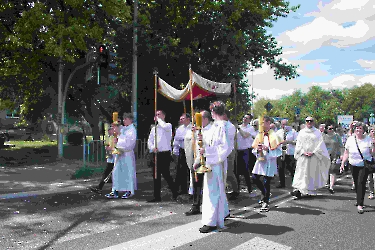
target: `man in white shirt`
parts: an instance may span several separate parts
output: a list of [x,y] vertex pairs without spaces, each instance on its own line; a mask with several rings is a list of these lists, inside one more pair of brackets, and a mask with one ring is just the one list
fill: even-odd
[[[148,140],[148,148],[152,156],[150,163],[153,170],[154,188],[154,199],[147,201],[150,202],[157,202],[161,201],[161,174],[167,182],[169,187],[172,192],[174,201],[177,197],[177,191],[175,187],[175,184],[170,174],[171,151],[172,129],[172,125],[165,122],[165,112],[161,110],[157,110],[154,118],[157,122],[156,128],[157,140],[155,140],[155,126],[152,127]],[[155,165],[155,155],[157,160]]]
[[235,161],[236,155],[235,144],[236,128],[229,120],[229,116],[230,114],[228,110],[225,110],[225,115],[224,113],[223,119],[226,121],[225,126],[227,137],[228,146],[231,153],[229,154],[226,162],[224,162],[224,167],[225,171],[224,182],[226,185],[229,181],[229,183],[233,190],[228,200],[234,200],[238,197],[239,193],[239,188],[236,176],[235,175],[236,170],[235,169]]
[[253,141],[257,134],[255,131],[254,127],[250,125],[251,118],[253,118],[251,114],[245,114],[243,118],[243,122],[239,127],[236,123],[237,133],[237,164],[235,173],[237,180],[238,185],[240,184],[240,180],[239,175],[243,175],[245,179],[249,194],[251,194],[252,190],[251,184],[250,173],[252,172],[256,159],[255,155],[251,153],[251,149]]
[[283,143],[280,146],[282,150],[282,155],[277,158],[278,170],[280,184],[275,187],[280,188],[285,188],[285,168],[289,171],[293,179],[295,170],[295,166],[296,162],[294,158],[294,154],[296,142],[298,134],[292,127],[288,126],[288,120],[284,119],[281,122],[281,129],[276,132],[279,137],[283,139]]
[[177,170],[175,182],[177,191],[181,194],[187,194],[188,192],[189,173],[190,171],[187,165],[184,147],[184,139],[187,133],[191,133],[191,123],[190,114],[183,114],[180,118],[180,122],[181,124],[176,131],[173,143],[173,153],[178,157],[176,169]]

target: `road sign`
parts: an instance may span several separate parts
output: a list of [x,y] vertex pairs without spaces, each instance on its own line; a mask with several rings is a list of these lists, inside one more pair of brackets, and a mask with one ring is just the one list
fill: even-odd
[[300,114],[300,108],[296,106],[294,108],[295,110],[295,114],[298,115]]
[[269,102],[264,106],[267,111],[269,112],[273,107],[271,103]]

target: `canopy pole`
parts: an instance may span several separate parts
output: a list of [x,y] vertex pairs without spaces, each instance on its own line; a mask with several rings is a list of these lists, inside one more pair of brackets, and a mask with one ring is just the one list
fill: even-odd
[[[157,73],[158,75],[157,69],[155,69],[154,72],[154,118],[155,118],[157,110],[157,86],[158,78]],[[155,152],[154,155],[154,165],[155,163],[154,170],[154,179],[157,179],[157,152]],[[154,119],[154,125],[155,132],[154,134],[155,142],[154,144],[156,150],[157,148],[157,121],[158,120]]]
[[[237,103],[236,84],[236,80],[234,79],[232,79],[233,88],[234,98],[234,106],[235,120],[236,124],[238,124],[237,111]],[[235,136],[234,145],[235,155],[235,159],[237,159],[237,133],[236,131]],[[235,161],[234,170],[235,173],[237,173],[237,161]]]

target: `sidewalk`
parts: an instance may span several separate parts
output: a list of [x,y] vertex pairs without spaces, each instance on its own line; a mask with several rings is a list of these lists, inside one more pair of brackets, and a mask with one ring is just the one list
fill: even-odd
[[[74,160],[63,160],[51,163],[38,164],[20,167],[0,167],[0,199],[19,198],[27,196],[56,193],[66,192],[86,189],[90,186],[98,183],[102,173],[98,172],[94,173],[91,177],[79,179],[74,179],[74,175],[83,165],[82,161]],[[137,173],[140,174],[149,172],[149,170],[142,160],[137,163]]]

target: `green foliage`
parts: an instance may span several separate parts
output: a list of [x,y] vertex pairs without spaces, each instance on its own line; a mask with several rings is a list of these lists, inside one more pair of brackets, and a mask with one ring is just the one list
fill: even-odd
[[[84,83],[84,70],[77,73],[71,84],[68,92],[67,111],[71,114],[84,117],[93,127],[93,133],[97,136],[96,126],[101,115],[110,119],[110,113],[116,110],[120,112],[129,111],[131,105],[132,41],[133,36],[132,23],[132,1],[104,0],[73,0],[51,1],[8,1],[0,4],[1,37],[0,48],[2,55],[0,62],[0,80],[3,84],[0,89],[0,99],[10,100],[17,104],[24,104],[24,116],[35,122],[48,112],[54,113],[53,107],[46,107],[45,103],[55,103],[56,99],[45,93],[46,86],[52,86],[57,94],[56,84],[59,58],[64,64],[64,81],[76,67],[83,64],[88,50],[99,43],[106,43],[116,50],[116,61],[117,67],[113,72],[118,76],[117,80],[108,84],[112,92],[108,92],[94,81],[88,83]],[[153,111],[151,107],[153,95],[152,69],[157,66],[161,76],[175,87],[179,88],[179,83],[187,81],[189,63],[194,71],[208,79],[220,82],[227,82],[234,79],[238,82],[238,96],[237,105],[242,106],[238,113],[245,112],[249,104],[247,83],[242,82],[247,71],[252,67],[260,67],[265,63],[275,70],[275,78],[289,79],[297,77],[296,66],[283,63],[281,59],[282,48],[278,46],[275,38],[265,32],[280,17],[285,17],[299,6],[290,7],[288,1],[257,1],[249,0],[227,1],[181,0],[161,1],[139,0],[138,19],[138,70],[139,122],[148,131],[148,119]],[[159,99],[159,106],[171,105],[169,100]],[[201,101],[202,108],[208,104]]]
[[293,121],[297,118],[295,111],[296,107],[300,108],[300,118],[303,122],[304,117],[313,116],[317,123],[337,123],[337,115],[353,115],[355,120],[362,120],[369,117],[371,113],[375,113],[375,103],[374,99],[375,91],[375,86],[369,83],[360,86],[356,86],[350,89],[342,89],[344,90],[335,89],[325,90],[318,86],[312,86],[306,94],[305,94],[298,90],[288,96],[284,96],[278,100],[273,100],[262,98],[255,103],[254,111],[255,117],[258,117],[261,113],[265,111],[264,105],[269,102],[275,107],[268,113],[270,116],[277,117],[286,118]]

